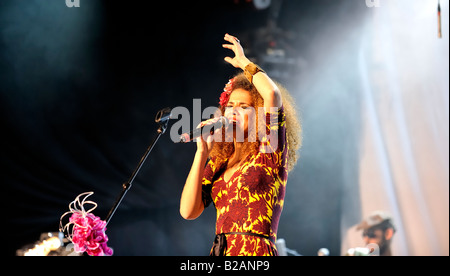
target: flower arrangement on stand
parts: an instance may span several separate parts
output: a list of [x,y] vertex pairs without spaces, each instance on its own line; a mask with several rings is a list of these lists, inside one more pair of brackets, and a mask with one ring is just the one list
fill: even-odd
[[[69,204],[69,211],[63,214],[60,219],[60,231],[65,234],[69,241],[73,242],[75,252],[80,253],[86,253],[91,256],[110,256],[113,254],[113,250],[107,246],[108,238],[106,234],[106,222],[105,222],[91,212],[97,208],[97,204],[93,201],[89,201],[86,199],[94,193],[92,192],[86,192],[77,196],[76,199]],[[70,215],[69,222],[63,225],[62,219],[68,215]],[[88,205],[91,205],[90,209],[86,210]]]

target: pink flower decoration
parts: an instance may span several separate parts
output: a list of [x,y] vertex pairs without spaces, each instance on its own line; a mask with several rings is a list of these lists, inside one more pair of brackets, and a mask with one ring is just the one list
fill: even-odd
[[[74,244],[74,248],[77,253],[81,253],[85,252],[91,256],[110,256],[113,254],[113,250],[107,246],[108,237],[105,232],[106,230],[106,222],[91,213],[98,205],[92,201],[86,201],[86,198],[94,193],[91,192],[81,194],[69,205],[70,211],[65,213],[61,218],[61,219],[68,214],[72,214],[67,224],[63,227],[60,220],[60,231],[69,233],[72,228],[72,232],[67,234],[67,238]],[[94,207],[86,211],[83,206],[87,204],[94,205]],[[84,195],[86,195],[82,201],[79,199]]]
[[221,94],[219,103],[222,107],[226,105],[228,102],[231,94],[233,90],[233,88],[236,78],[233,78],[229,80],[229,81],[226,85],[223,92]]

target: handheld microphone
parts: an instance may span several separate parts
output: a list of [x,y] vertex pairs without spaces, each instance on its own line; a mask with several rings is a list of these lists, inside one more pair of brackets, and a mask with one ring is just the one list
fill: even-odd
[[222,128],[223,126],[227,127],[229,123],[229,121],[226,117],[222,116],[218,118],[218,121],[212,124],[208,124],[198,128],[188,133],[185,133],[180,136],[179,143],[187,143],[201,136],[202,135],[202,131],[204,127],[211,127],[212,125],[211,131],[218,128]]

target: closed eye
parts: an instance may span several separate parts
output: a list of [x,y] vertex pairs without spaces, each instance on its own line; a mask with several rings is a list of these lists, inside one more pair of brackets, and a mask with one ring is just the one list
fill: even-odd
[[[249,108],[250,106],[249,104],[245,103],[240,103],[239,106],[240,108],[245,109]],[[226,107],[229,108],[235,107],[234,106],[235,104],[233,102],[229,102]]]

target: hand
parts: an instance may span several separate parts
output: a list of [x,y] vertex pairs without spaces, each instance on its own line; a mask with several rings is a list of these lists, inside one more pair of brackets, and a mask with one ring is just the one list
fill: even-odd
[[246,66],[250,63],[250,60],[245,56],[244,51],[241,45],[240,46],[240,41],[235,37],[228,34],[226,34],[224,38],[224,40],[229,42],[232,44],[223,44],[223,48],[229,49],[233,51],[235,55],[234,59],[230,57],[225,57],[225,61],[229,63],[235,67],[244,70]]
[[[203,133],[200,137],[196,139],[197,145],[197,151],[208,156],[214,146],[215,140],[216,135],[220,129],[220,128],[214,130],[214,134],[207,133]],[[202,122],[196,127],[199,128],[203,127],[207,125],[211,125],[217,122],[219,118],[214,118]]]

